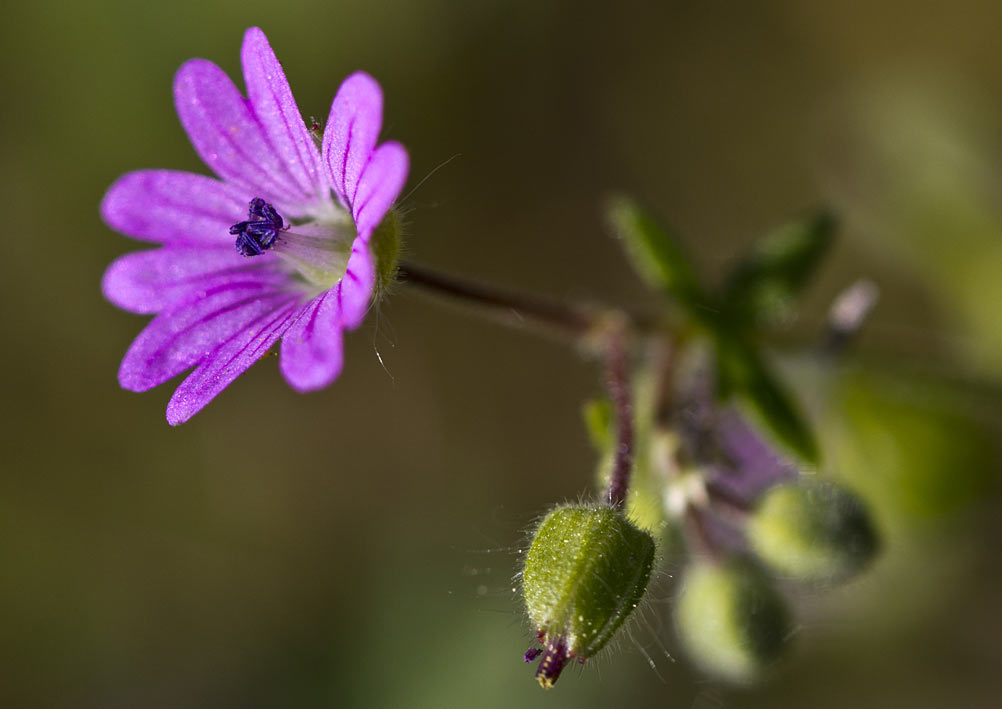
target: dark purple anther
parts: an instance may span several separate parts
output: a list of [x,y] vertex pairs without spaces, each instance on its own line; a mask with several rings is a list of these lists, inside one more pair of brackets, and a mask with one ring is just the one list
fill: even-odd
[[257,221],[265,221],[271,224],[277,230],[281,230],[284,226],[284,220],[273,206],[261,198],[253,198],[249,205],[249,219]]
[[271,248],[277,239],[279,231],[284,230],[284,220],[274,207],[260,198],[253,198],[249,204],[249,220],[237,223],[230,227],[229,233],[237,236],[235,244],[237,251],[245,256],[256,256]]
[[536,679],[543,688],[548,689],[554,685],[562,671],[571,658],[566,642],[562,637],[553,643],[546,646],[545,652],[536,672]]
[[538,648],[530,647],[525,653],[523,658],[526,663],[530,663],[534,661],[542,652],[542,650]]

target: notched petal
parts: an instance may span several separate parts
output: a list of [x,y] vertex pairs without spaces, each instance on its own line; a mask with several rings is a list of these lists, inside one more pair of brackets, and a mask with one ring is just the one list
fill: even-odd
[[343,363],[342,329],[338,323],[339,315],[336,300],[329,291],[315,299],[290,327],[282,339],[280,362],[281,371],[287,382],[296,390],[302,392],[312,391],[325,387],[335,380],[341,371]]
[[226,74],[214,64],[205,60],[193,59],[182,65],[175,78],[174,91],[178,115],[194,147],[206,165],[227,182],[240,187],[248,194],[264,197],[267,201],[279,204],[285,210],[301,211],[301,205],[311,203],[314,199],[301,189],[269,142],[267,135],[246,101]]
[[348,77],[341,85],[332,103],[322,142],[322,156],[332,186],[343,206],[349,207],[353,204],[358,183],[376,145],[381,128],[383,101],[382,91],[377,82],[365,72],[356,72]]
[[353,215],[359,236],[367,241],[373,231],[381,222],[399,195],[406,181],[409,167],[409,157],[402,144],[392,141],[381,144],[374,152],[361,177],[353,207]]
[[372,254],[366,242],[359,238],[355,240],[344,277],[333,289],[340,313],[340,320],[344,327],[350,330],[356,329],[362,322],[370,304],[375,286],[375,267]]
[[113,262],[102,279],[102,290],[106,298],[117,306],[134,313],[149,314],[158,312],[171,304],[184,298],[193,291],[204,287],[205,283],[222,272],[237,272],[248,269],[247,263],[231,248],[175,247],[129,253]]
[[329,201],[329,188],[325,171],[321,169],[319,151],[306,127],[283,70],[264,33],[255,27],[246,31],[241,54],[242,65],[249,98],[254,113],[267,135],[276,153],[301,192],[313,196],[318,200]]
[[216,283],[163,311],[152,320],[131,345],[122,362],[119,373],[119,382],[123,388],[134,391],[144,391],[156,386],[209,358],[217,347],[256,319],[284,306],[294,299],[277,291],[275,284],[247,279],[232,279]]
[[246,212],[246,192],[215,179],[191,173],[169,170],[142,170],[125,174],[110,187],[101,204],[100,211],[103,219],[113,229],[138,239],[167,244],[196,244],[223,245],[233,240],[228,233],[229,227]]
[[298,304],[287,304],[282,307],[263,314],[246,324],[215,349],[212,354],[179,385],[168,405],[166,415],[169,425],[177,425],[186,421],[203,408],[234,380],[269,350],[283,335],[302,306]]

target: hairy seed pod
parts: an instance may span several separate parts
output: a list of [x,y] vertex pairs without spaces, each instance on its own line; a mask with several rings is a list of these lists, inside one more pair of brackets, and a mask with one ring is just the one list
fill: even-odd
[[719,563],[701,561],[690,566],[685,573],[683,586],[675,607],[675,618],[677,633],[691,659],[706,672],[720,679],[737,684],[749,684],[760,678],[763,672],[782,655],[791,627],[791,620],[787,605],[764,570],[746,558],[736,557]]
[[826,482],[806,481],[775,486],[765,493],[749,520],[747,532],[750,545],[760,558],[779,574],[804,581],[825,583],[845,580],[860,571],[874,556],[878,547],[878,537],[867,509],[858,497],[841,486]]
[[602,649],[638,604],[647,587],[654,560],[655,542],[650,534],[637,528],[617,510],[605,505],[573,505],[554,508],[542,521],[527,553],[522,577],[524,598],[528,615],[543,649],[532,648],[524,655],[527,663],[542,655],[536,678],[544,688],[552,687],[565,665],[575,657],[582,663]]

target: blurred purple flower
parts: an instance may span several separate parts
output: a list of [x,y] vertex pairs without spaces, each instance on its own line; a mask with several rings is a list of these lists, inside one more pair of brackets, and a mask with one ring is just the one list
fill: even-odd
[[170,170],[144,170],[126,174],[111,186],[100,207],[103,218],[111,227],[131,237],[161,244],[160,248],[128,254],[114,262],[103,276],[103,293],[112,303],[132,312],[157,315],[132,343],[120,367],[118,380],[125,389],[144,392],[194,367],[169,401],[166,420],[174,426],[189,419],[281,339],[280,370],[295,390],[311,391],[329,385],[342,369],[342,332],[360,325],[373,293],[376,276],[369,240],[401,191],[408,169],[407,152],[395,141],[376,146],[382,119],[382,90],[368,74],[356,73],[344,80],[333,101],[319,150],[304,123],[284,74],[262,30],[253,27],[245,33],[241,57],[248,98],[244,97],[220,68],[207,60],[191,59],[179,69],[173,86],[180,120],[200,157],[221,179]]

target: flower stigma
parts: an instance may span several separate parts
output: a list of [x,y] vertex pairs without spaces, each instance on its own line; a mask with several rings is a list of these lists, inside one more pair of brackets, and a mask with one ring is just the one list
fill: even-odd
[[291,274],[314,295],[334,287],[345,275],[353,241],[356,235],[353,223],[348,214],[339,209],[331,209],[324,217],[293,225],[286,222],[273,205],[256,196],[249,204],[247,221],[238,222],[230,227],[229,233],[236,236],[235,249],[245,257],[259,256],[270,250],[291,268]]

